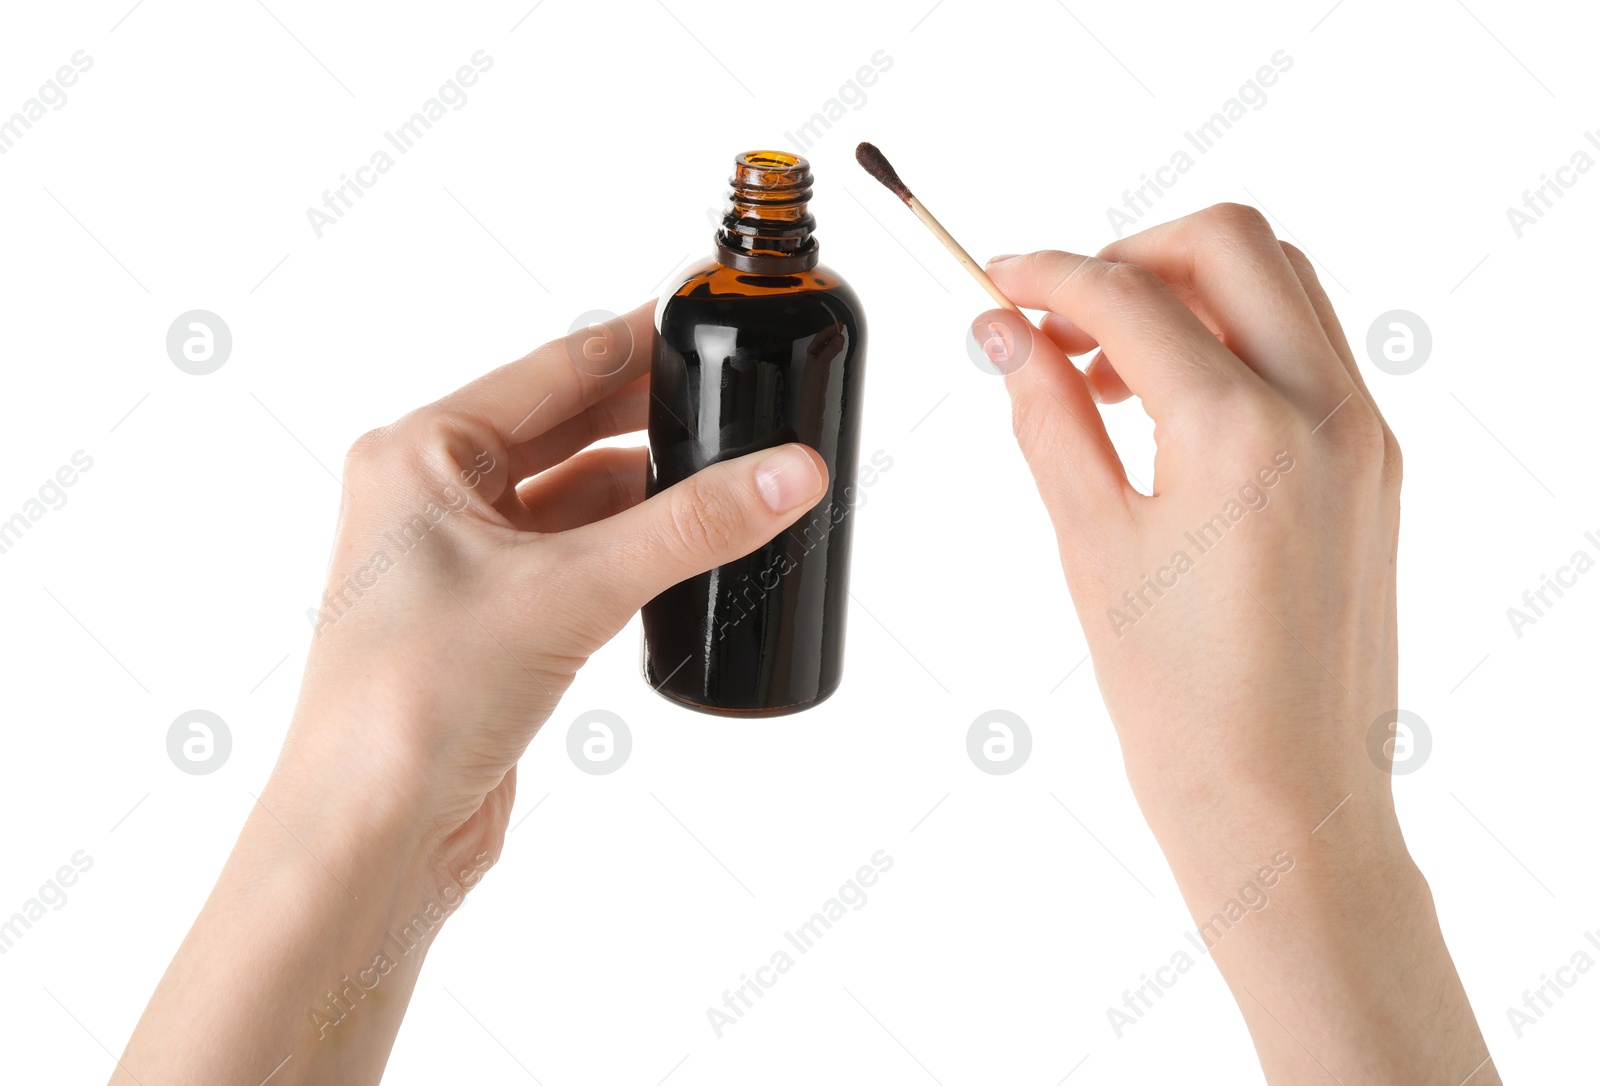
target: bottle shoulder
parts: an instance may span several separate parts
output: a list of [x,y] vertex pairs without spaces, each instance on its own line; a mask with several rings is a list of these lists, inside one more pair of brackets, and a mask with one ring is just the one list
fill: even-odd
[[867,324],[861,300],[845,280],[825,264],[786,276],[761,275],[735,270],[713,260],[685,270],[659,297],[655,313],[656,332],[670,340],[685,334],[685,330],[709,321],[715,324],[737,324],[744,321],[795,323],[813,331],[824,326],[849,327],[853,343],[863,341]]
[[843,277],[829,266],[820,263],[809,269],[785,275],[757,274],[730,268],[711,258],[686,268],[671,280],[659,299],[664,302],[677,297],[753,297],[803,292],[840,292],[855,300],[855,293]]
[[812,274],[816,276],[822,289],[826,289],[845,294],[851,299],[858,301],[855,292],[846,279],[827,265],[819,263],[816,267],[812,269]]

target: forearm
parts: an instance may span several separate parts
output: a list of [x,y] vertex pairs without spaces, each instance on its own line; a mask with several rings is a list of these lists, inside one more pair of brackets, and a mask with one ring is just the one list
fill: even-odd
[[261,1081],[271,1074],[274,1086],[314,1082],[377,1083],[432,938],[482,868],[446,873],[407,814],[350,781],[325,781],[281,767],[255,806],[221,877],[151,1000],[112,1079],[113,1086],[156,1081],[172,1084]]
[[1204,943],[1233,992],[1248,1025],[1269,1081],[1278,1086],[1340,1082],[1491,1086],[1500,1082],[1445,944],[1427,883],[1406,852],[1396,824],[1380,809],[1356,808],[1353,801],[1315,833],[1279,834],[1243,834],[1225,853],[1233,858],[1260,853],[1256,863],[1219,862],[1188,855],[1174,856],[1174,865]]

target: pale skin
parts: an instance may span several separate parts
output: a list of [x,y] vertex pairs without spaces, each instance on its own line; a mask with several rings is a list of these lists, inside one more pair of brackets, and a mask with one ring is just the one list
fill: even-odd
[[[1210,953],[1234,994],[1271,1083],[1500,1083],[1442,937],[1429,890],[1400,836],[1383,757],[1368,754],[1372,722],[1398,707],[1395,588],[1400,458],[1310,264],[1250,209],[1226,204],[1119,241],[1094,258],[1049,251],[991,261],[989,272],[1010,299],[1048,314],[1029,344],[1009,336],[1014,429],[1056,530],[1064,569],[1135,793],[1199,927],[1283,853],[1294,861],[1270,889],[1271,904],[1231,927]],[[611,328],[621,367],[575,365],[582,343],[557,341],[358,441],[351,450],[329,581],[335,595],[353,578],[363,591],[318,628],[285,748],[209,898],[152,997],[110,1081],[114,1084],[378,1082],[432,937],[498,857],[512,810],[517,761],[580,667],[663,587],[754,550],[818,502],[827,486],[820,456],[796,445],[724,463],[646,501],[644,450],[588,449],[595,440],[641,430],[646,417],[652,310],[641,306]],[[1096,407],[1132,395],[1155,421],[1158,453],[1151,497],[1130,486]],[[421,513],[434,522],[425,541],[389,568],[373,569],[379,541]],[[1184,538],[1221,512],[1229,524],[1203,553]],[[329,992],[351,1010],[320,1026],[308,1012]],[[1099,346],[1102,353],[1081,373],[1067,358]],[[394,938],[419,913],[433,930]],[[994,310],[974,324],[981,339],[1005,314]]]

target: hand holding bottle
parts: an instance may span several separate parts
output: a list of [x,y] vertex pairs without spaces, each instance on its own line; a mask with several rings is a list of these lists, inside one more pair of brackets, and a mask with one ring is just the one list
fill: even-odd
[[[788,526],[826,491],[826,468],[813,450],[790,444],[719,463],[646,500],[644,449],[587,448],[592,442],[644,427],[653,326],[648,304],[606,326],[621,359],[601,378],[576,365],[593,330],[548,345],[357,441],[346,460],[344,492],[329,577],[294,719],[281,757],[212,895],[151,1000],[111,1082],[256,1082],[273,1072],[274,1084],[378,1081],[427,945],[405,955],[390,945],[391,934],[414,916],[444,918],[499,855],[512,805],[516,762],[588,656],[616,634],[642,604],[673,583],[744,555]],[[239,998],[239,978],[249,978],[249,1000]]]

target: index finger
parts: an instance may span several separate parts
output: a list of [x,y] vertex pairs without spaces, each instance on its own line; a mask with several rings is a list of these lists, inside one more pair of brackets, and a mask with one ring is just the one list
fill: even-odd
[[1110,262],[1066,252],[1042,251],[992,262],[986,270],[1003,292],[1019,306],[1058,313],[1099,343],[1114,361],[1117,371],[1154,419],[1168,416],[1185,404],[1213,397],[1242,384],[1260,385],[1262,380],[1231,353],[1155,273],[1137,264]]
[[509,446],[526,442],[544,433],[650,371],[655,335],[653,316],[655,301],[650,301],[619,317],[596,312],[594,321],[480,377],[437,402],[438,407],[462,412],[487,424]]

